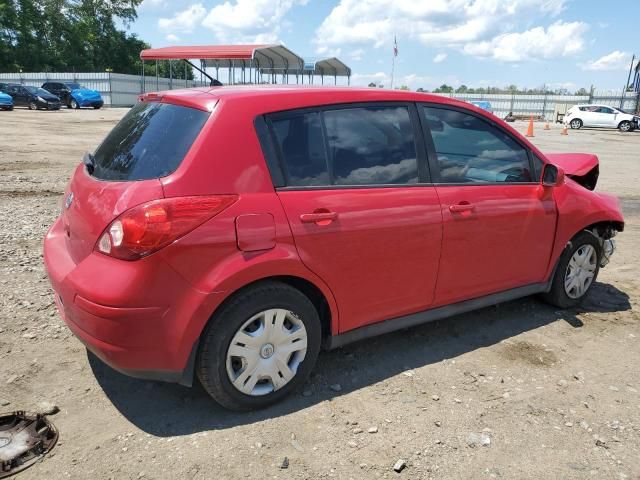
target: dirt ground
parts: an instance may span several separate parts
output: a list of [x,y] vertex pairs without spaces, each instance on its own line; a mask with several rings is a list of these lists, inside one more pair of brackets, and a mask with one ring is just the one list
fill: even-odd
[[[278,406],[257,413],[234,414],[217,407],[199,387],[189,388],[126,378],[88,356],[80,342],[71,335],[56,312],[41,258],[41,239],[59,211],[64,186],[85,150],[92,150],[126,110],[35,112],[20,109],[0,113],[0,411],[39,410],[41,401],[58,405],[62,411],[51,418],[60,431],[60,442],[46,459],[15,477],[21,479],[101,479],[370,478],[640,479],[640,253],[640,133],[582,129],[561,137],[559,125],[546,132],[537,124],[534,142],[546,151],[580,151],[597,153],[602,161],[599,188],[620,195],[627,223],[625,232],[617,236],[618,250],[610,265],[602,271],[589,299],[580,309],[559,311],[533,298],[514,301],[322,354],[314,374],[304,389]],[[400,474],[392,468],[400,458],[407,464]],[[280,468],[286,456],[290,466]],[[339,393],[329,388],[339,383]],[[525,123],[515,124],[523,132]]]

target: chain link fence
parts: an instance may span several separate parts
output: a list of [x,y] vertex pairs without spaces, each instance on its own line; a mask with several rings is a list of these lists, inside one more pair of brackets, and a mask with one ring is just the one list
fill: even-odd
[[600,104],[620,108],[631,113],[638,111],[639,106],[638,102],[639,98],[636,93],[610,90],[605,91],[592,89],[588,95],[525,94],[479,94],[461,93],[437,94],[469,102],[474,101],[489,101],[496,116],[503,118],[511,111],[515,116],[543,118],[550,121],[557,121],[556,113],[564,114],[572,106],[578,104]]

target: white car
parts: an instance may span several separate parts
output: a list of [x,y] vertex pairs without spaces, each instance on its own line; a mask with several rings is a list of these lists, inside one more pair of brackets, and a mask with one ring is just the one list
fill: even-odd
[[629,114],[617,108],[604,105],[592,105],[576,105],[570,108],[565,115],[563,120],[564,124],[568,125],[573,129],[579,129],[584,126],[587,127],[602,127],[617,128],[621,131],[628,132],[640,127],[640,117]]

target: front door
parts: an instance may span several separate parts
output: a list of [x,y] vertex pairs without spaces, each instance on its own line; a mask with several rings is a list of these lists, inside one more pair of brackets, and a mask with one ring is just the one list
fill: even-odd
[[424,149],[418,130],[417,112],[412,104],[368,104],[367,105],[280,114],[271,117],[270,122],[285,172],[286,187],[278,189],[278,194],[288,217],[299,255],[305,265],[328,284],[336,299],[340,316],[340,332],[383,320],[426,309],[433,301],[441,244],[441,211],[435,188],[424,183],[424,168],[418,168],[419,161],[424,162]]
[[600,126],[609,127],[617,127],[617,112],[613,109],[609,107],[603,107],[598,107],[597,113],[599,117],[599,122]]
[[443,243],[439,275],[434,304],[443,305],[544,281],[555,233],[556,215],[555,203],[550,193],[541,186],[534,172],[528,150],[508,133],[488,120],[460,110],[424,106],[424,122],[432,134],[427,139],[430,152],[430,164],[442,207],[443,223]]

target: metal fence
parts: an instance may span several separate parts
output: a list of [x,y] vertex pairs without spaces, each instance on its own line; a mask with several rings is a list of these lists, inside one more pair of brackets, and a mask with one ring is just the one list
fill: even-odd
[[[136,103],[138,95],[143,91],[158,91],[189,87],[204,86],[209,84],[198,80],[184,80],[150,76],[144,78],[145,87],[143,90],[141,76],[105,72],[95,73],[41,73],[8,73],[0,74],[0,82],[20,83],[26,85],[40,86],[47,81],[70,81],[79,83],[88,88],[99,91],[105,101],[105,105],[117,107],[130,106]],[[491,103],[494,113],[501,118],[511,112],[515,115],[540,116],[552,121],[557,106],[569,106],[583,103],[588,104],[592,103],[608,105],[634,112],[639,109],[637,93],[618,91],[597,91],[593,89],[588,95],[520,94],[476,94],[462,93],[440,94],[466,101],[487,101]]]
[[[11,83],[19,83],[24,85],[39,86],[48,81],[60,81],[80,83],[84,87],[99,91],[107,106],[118,107],[131,106],[135,104],[138,96],[142,91],[142,80],[140,76],[105,72],[95,73],[50,73],[41,72],[37,73],[6,73],[0,74],[0,82]],[[183,80],[151,76],[144,79],[146,92],[167,90],[209,85],[207,83],[194,80]]]
[[[511,112],[516,115],[543,117],[552,121],[557,106],[565,105],[569,106],[579,104],[598,104],[611,106],[635,113],[639,107],[637,94],[633,92],[613,91],[597,91],[593,90],[587,95],[522,94],[474,94],[464,93],[438,94],[466,101],[490,101],[494,113],[501,118]],[[565,110],[560,108],[562,114]]]

